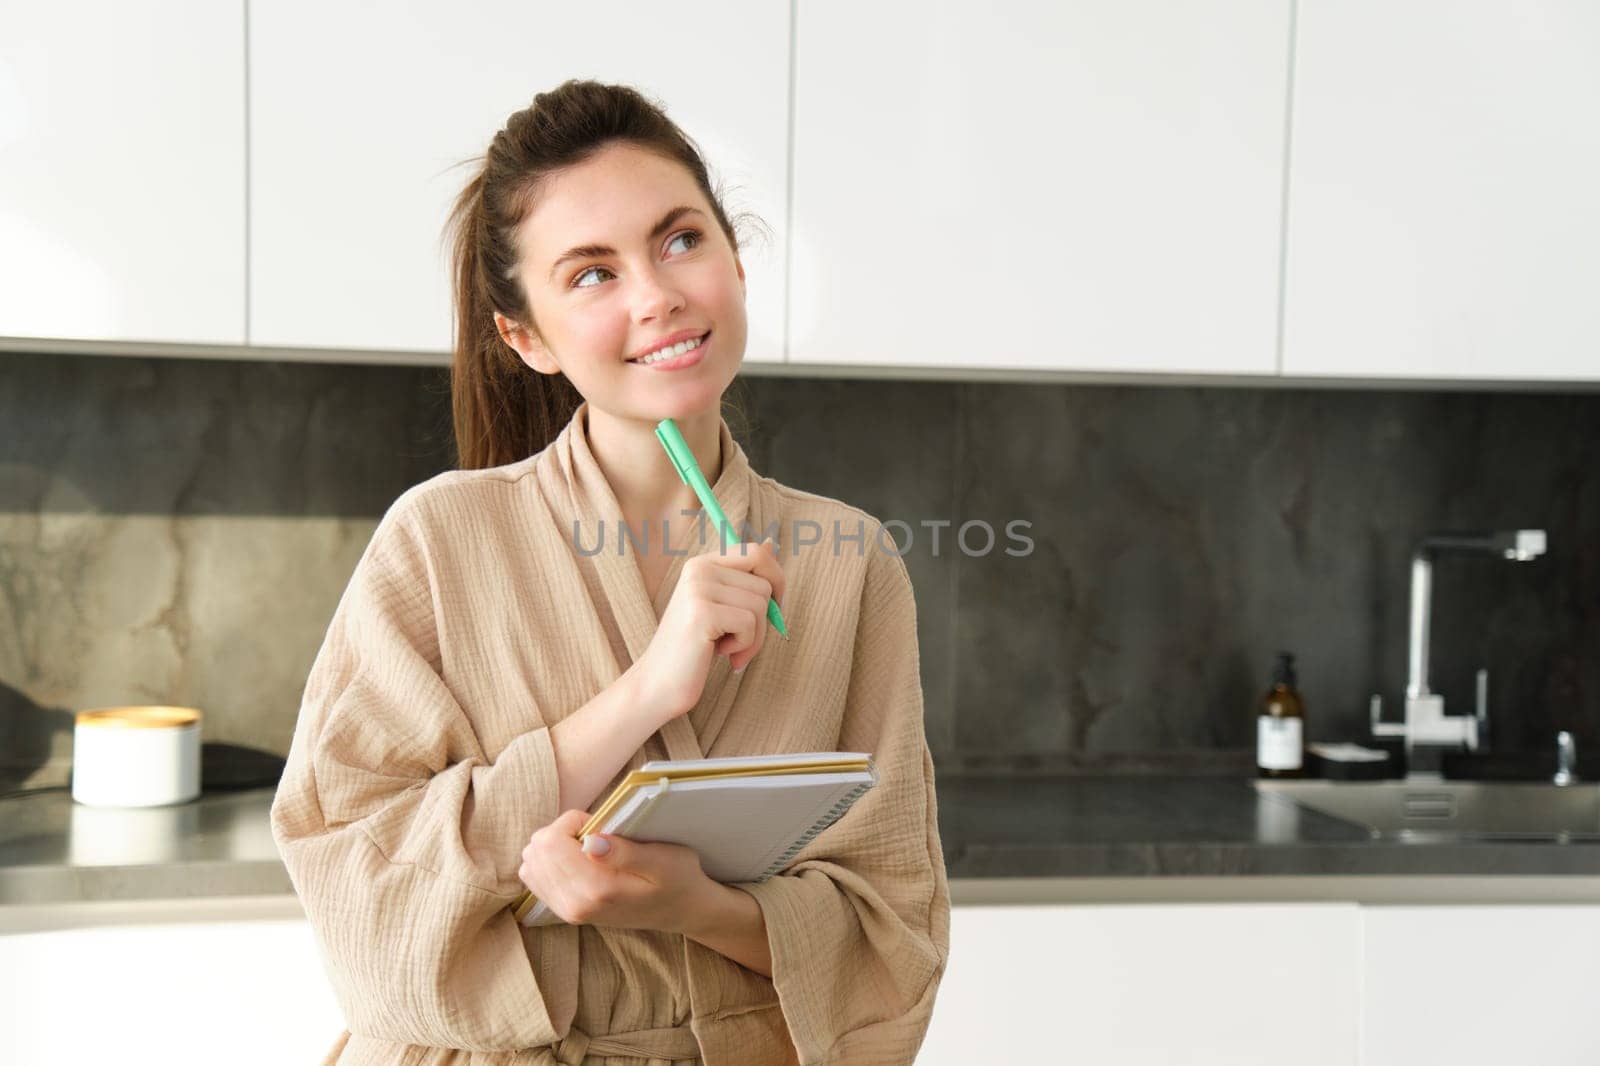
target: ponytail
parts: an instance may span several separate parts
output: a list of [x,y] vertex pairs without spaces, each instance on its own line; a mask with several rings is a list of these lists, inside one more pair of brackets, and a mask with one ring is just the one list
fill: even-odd
[[563,373],[548,375],[532,371],[500,336],[494,322],[490,285],[480,276],[484,260],[485,228],[482,192],[483,180],[481,173],[461,192],[455,213],[464,215],[453,258],[456,308],[455,347],[451,370],[452,411],[458,458],[461,469],[476,469],[507,464],[538,452],[558,434],[583,399]]

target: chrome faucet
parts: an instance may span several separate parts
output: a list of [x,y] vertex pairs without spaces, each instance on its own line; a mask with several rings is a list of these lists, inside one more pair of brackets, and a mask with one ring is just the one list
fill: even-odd
[[1577,783],[1579,779],[1576,770],[1576,756],[1575,745],[1571,732],[1563,730],[1557,734],[1557,769],[1552,778],[1552,784],[1559,786],[1565,786]]
[[1373,694],[1370,705],[1372,735],[1379,737],[1404,737],[1408,779],[1439,779],[1443,751],[1454,749],[1479,750],[1487,744],[1487,670],[1478,670],[1475,715],[1445,715],[1443,696],[1429,690],[1428,671],[1433,555],[1442,551],[1488,552],[1515,561],[1528,561],[1543,555],[1546,549],[1546,535],[1544,530],[1520,530],[1496,533],[1436,533],[1425,536],[1412,554],[1407,679],[1404,723],[1382,723],[1382,696]]

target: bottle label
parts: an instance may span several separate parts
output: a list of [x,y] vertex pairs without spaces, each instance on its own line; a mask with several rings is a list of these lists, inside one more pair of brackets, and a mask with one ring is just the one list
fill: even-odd
[[1261,714],[1258,718],[1257,745],[1257,763],[1261,768],[1275,770],[1298,770],[1302,763],[1302,720],[1297,717],[1279,717]]

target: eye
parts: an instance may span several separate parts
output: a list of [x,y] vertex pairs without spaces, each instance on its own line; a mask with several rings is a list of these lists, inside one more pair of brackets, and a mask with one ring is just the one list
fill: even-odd
[[693,239],[696,248],[702,239],[700,232],[693,229],[689,229],[676,234],[669,243],[669,246],[673,243],[682,238],[688,237]]
[[[668,243],[668,247],[684,238],[690,238],[693,242],[691,249],[698,246],[704,238],[699,230],[688,229],[675,234]],[[597,270],[609,275],[612,273],[606,268],[599,265],[584,269],[574,276],[570,284],[571,288],[595,287],[592,285],[579,284],[583,278]]]
[[595,271],[600,271],[608,274],[611,272],[604,267],[595,266],[586,269],[578,273],[572,280],[571,287],[575,288],[590,287],[594,286],[578,284],[584,277]]

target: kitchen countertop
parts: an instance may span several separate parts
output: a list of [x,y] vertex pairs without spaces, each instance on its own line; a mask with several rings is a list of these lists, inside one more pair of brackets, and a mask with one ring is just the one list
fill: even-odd
[[294,890],[272,840],[268,818],[274,788],[204,793],[194,802],[164,807],[126,809],[89,807],[75,803],[66,789],[0,799],[0,905],[145,898],[291,894]]
[[1368,828],[1295,805],[1285,797],[1258,793],[1251,779],[1234,777],[965,777],[938,780],[940,830],[951,877],[1085,877],[1437,875],[1600,875],[1600,840],[1488,840],[1425,842],[1373,838]]
[[[1258,794],[1247,779],[1224,777],[1103,777],[945,776],[938,779],[939,823],[954,903],[1266,899],[1465,900],[1600,900],[1600,841],[1506,840],[1420,843],[1373,839],[1365,828],[1295,806],[1283,798]],[[293,892],[267,823],[273,788],[210,792],[180,806],[129,810],[89,808],[74,803],[65,789],[0,799],[0,906],[34,907],[91,902],[291,896]],[[1448,886],[1477,885],[1464,894]]]

